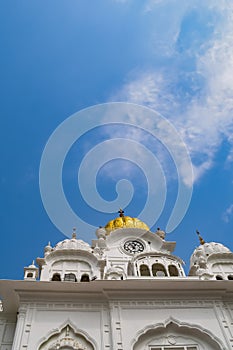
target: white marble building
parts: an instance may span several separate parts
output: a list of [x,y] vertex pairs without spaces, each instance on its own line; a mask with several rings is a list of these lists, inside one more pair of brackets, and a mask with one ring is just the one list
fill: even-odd
[[216,350],[229,350],[233,348],[233,253],[220,243],[205,243],[199,235],[200,246],[192,253],[189,276],[185,275],[182,260],[172,254],[176,243],[166,241],[164,232],[159,229],[154,233],[140,220],[125,216],[121,211],[120,216],[96,231],[97,238],[90,245],[76,238],[75,231],[70,239],[66,239],[52,248],[49,243],[44,250],[44,257],[36,259],[38,268],[33,264],[24,268],[24,281],[0,280],[0,293],[3,308],[0,314],[0,350]]

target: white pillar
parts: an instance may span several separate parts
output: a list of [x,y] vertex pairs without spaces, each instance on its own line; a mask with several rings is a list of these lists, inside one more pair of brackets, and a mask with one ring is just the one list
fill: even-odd
[[21,348],[21,342],[23,334],[25,322],[26,314],[26,308],[24,308],[20,307],[18,311],[17,321],[15,333],[14,339],[12,347],[12,350],[20,350]]

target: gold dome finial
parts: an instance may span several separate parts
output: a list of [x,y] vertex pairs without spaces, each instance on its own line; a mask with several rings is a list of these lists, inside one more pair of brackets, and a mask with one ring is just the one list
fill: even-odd
[[199,231],[197,230],[196,229],[197,236],[198,234],[199,240],[201,245],[204,245],[205,243],[204,239],[202,238]]
[[76,239],[76,227],[74,227],[73,230],[72,235],[72,239]]
[[120,208],[118,212],[119,213],[119,217],[124,217],[124,210],[123,210]]
[[161,230],[160,227],[158,227],[156,232],[155,232],[158,236],[164,240],[165,238],[165,231]]

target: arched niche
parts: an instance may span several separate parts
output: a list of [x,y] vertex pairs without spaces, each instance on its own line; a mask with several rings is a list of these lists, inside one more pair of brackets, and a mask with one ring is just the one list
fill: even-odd
[[52,332],[52,334],[46,338],[38,348],[38,350],[95,350],[94,346],[91,342],[85,335],[75,331],[73,327],[68,324],[66,326],[62,327],[60,331],[54,332]]
[[162,324],[152,325],[147,327],[139,332],[132,345],[132,350],[173,350],[177,348],[180,350],[184,350],[188,349],[193,350],[227,350],[222,343],[217,337],[207,330],[195,325],[179,323],[175,320],[170,320]]
[[153,276],[159,277],[166,276],[167,276],[167,273],[165,268],[164,265],[163,265],[160,263],[154,263],[152,266],[152,272]]
[[140,264],[140,275],[143,276],[150,276],[150,272],[149,268],[146,264],[142,264],[141,266]]
[[52,277],[51,281],[61,281],[61,277],[59,273],[54,273]]
[[169,275],[172,276],[176,277],[180,275],[179,274],[177,267],[174,265],[169,265],[168,267]]

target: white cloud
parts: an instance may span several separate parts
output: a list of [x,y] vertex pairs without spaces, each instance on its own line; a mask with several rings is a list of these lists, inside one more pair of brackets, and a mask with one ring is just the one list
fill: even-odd
[[168,82],[165,77],[161,71],[153,72],[147,71],[149,72],[140,72],[136,73],[136,78],[126,83],[118,93],[114,95],[113,99],[129,101],[136,104],[149,106],[155,110],[161,112],[168,112],[172,107],[177,108],[176,102],[174,96],[170,92],[166,90]]
[[223,214],[222,217],[223,221],[227,223],[232,219],[233,215],[233,204],[231,204],[226,210]]
[[[170,42],[170,64],[158,64],[145,70],[135,70],[130,73],[125,83],[111,99],[131,102],[148,106],[161,113],[174,124],[182,136],[190,152],[194,166],[196,180],[200,178],[204,173],[214,165],[215,156],[223,141],[227,141],[231,147],[227,158],[228,162],[233,160],[233,52],[233,4],[223,0],[217,1],[213,0],[203,4],[199,1],[189,1],[189,12],[192,6],[197,12],[198,4],[200,5],[199,11],[212,11],[212,18],[207,16],[208,26],[214,28],[207,38],[202,41],[201,32],[196,34],[192,32],[191,40],[186,42],[185,52],[177,50],[177,46],[182,33],[182,25],[185,13],[177,11],[173,23],[174,35],[172,39],[170,31],[167,35]],[[151,1],[147,3],[152,12],[155,5],[161,5],[162,1]],[[171,1],[164,1],[165,6],[174,3]],[[189,65],[193,69],[185,69],[182,65]],[[187,89],[183,88],[181,84],[188,84]]]

